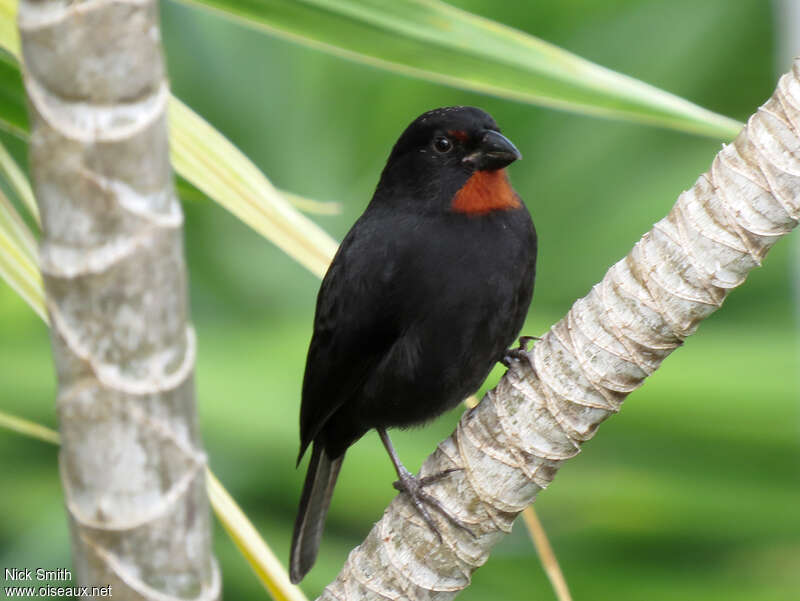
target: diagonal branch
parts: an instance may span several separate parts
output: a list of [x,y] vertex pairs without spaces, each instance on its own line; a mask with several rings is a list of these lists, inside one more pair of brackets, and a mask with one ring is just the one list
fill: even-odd
[[515,518],[551,482],[563,462],[579,453],[581,444],[592,437],[601,423],[619,410],[624,399],[723,302],[729,290],[741,284],[776,241],[796,227],[800,209],[800,59],[791,72],[782,77],[773,96],[753,115],[737,138],[714,158],[710,171],[700,176],[692,188],[681,194],[670,213],[647,232],[628,254],[535,345],[527,362],[511,369],[477,407],[465,413],[453,434],[422,465],[423,476],[451,468],[461,469],[429,489],[452,513],[471,526],[477,537],[473,539],[440,518],[441,544],[402,495],[394,499],[364,542],[352,551],[337,579],[326,588],[320,599],[345,601],[369,599],[450,599],[469,584],[472,572],[486,561],[492,547],[509,531]]

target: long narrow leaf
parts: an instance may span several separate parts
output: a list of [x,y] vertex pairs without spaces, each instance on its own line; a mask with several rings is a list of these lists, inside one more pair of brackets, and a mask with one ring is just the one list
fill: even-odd
[[5,194],[0,189],[0,229],[19,249],[35,269],[37,250],[36,242],[30,230]]
[[32,234],[16,212],[13,206],[0,190],[0,278],[4,279],[34,310],[41,318],[47,321],[47,313],[45,309],[43,283],[38,269],[35,245]]
[[40,218],[38,210],[30,184],[27,178],[3,144],[0,141],[0,174],[4,175],[19,198],[33,217],[38,225],[40,223]]
[[[170,146],[172,163],[177,173],[262,235],[269,239],[316,275],[322,276],[337,247],[336,242],[315,223],[303,215],[279,192],[250,160],[221,134],[173,95],[169,105]],[[0,46],[6,53],[0,52],[0,127],[27,138],[27,117],[24,111],[24,96],[17,60],[20,54],[19,39],[8,34],[13,28],[17,4],[16,0],[0,0]],[[305,202],[314,208],[320,209],[312,200]]]
[[5,45],[12,54],[18,54],[20,45],[20,40],[16,24],[17,4],[17,0],[0,0],[0,39],[6,40]]
[[[27,302],[41,318],[47,321],[47,313],[45,308],[43,284],[39,270],[36,244],[34,236],[5,194],[0,189],[0,277],[4,280]],[[31,190],[25,177],[0,143],[0,173],[5,172],[14,188]]]
[[557,597],[558,601],[573,601],[562,571],[546,533],[538,517],[533,505],[529,505],[522,513],[524,522],[545,571]]
[[[251,566],[270,594],[275,601],[308,601],[301,590],[289,582],[288,576],[280,563],[266,544],[260,537],[250,521],[210,469],[206,469],[206,489],[213,509],[234,543]],[[33,438],[56,445],[60,445],[60,437],[57,431],[37,423],[0,411],[0,427]]]
[[44,295],[42,283],[38,273],[32,274],[20,258],[20,254],[16,253],[16,249],[8,247],[9,242],[5,235],[0,231],[0,278],[6,281],[31,307],[44,321],[48,321],[46,310],[44,304]]
[[651,124],[729,140],[741,130],[741,124],[645,83],[597,65],[531,35],[456,8],[437,0],[262,0],[177,0],[185,4],[204,8],[250,26],[353,60],[447,85],[554,108]]
[[15,55],[10,54],[9,45],[10,41],[2,37],[7,29],[2,26],[4,22],[4,14],[0,10],[0,128],[21,139],[27,139],[29,127],[25,104],[21,75]]
[[207,473],[207,487],[212,506],[225,529],[265,586],[276,601],[306,601],[306,597],[298,587],[292,585],[281,563],[259,535],[250,521],[235,501],[209,469]]
[[296,208],[306,213],[322,215],[336,215],[341,213],[342,207],[340,203],[331,201],[319,201],[306,198],[284,190],[280,190],[280,194],[284,197]]
[[336,243],[322,229],[300,213],[278,192],[252,162],[223,136],[174,96],[169,105],[170,138],[172,163],[177,172],[244,222],[274,243],[318,276],[323,275],[336,249]]
[[26,138],[29,128],[22,90],[21,76],[16,63],[20,53],[20,40],[16,23],[17,6],[18,0],[0,0],[0,106],[2,110],[0,116],[0,128],[18,137]]
[[44,425],[0,411],[0,427],[45,442],[60,445],[60,436],[58,432]]

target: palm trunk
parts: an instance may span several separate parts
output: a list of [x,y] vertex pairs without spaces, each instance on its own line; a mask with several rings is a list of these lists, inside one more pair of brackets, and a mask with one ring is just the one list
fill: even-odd
[[723,302],[729,290],[742,283],[751,269],[758,266],[772,245],[796,226],[800,210],[800,63],[796,61],[793,71],[783,76],[774,95],[754,114],[732,145],[726,145],[691,189],[681,194],[671,212],[644,235],[629,253],[535,345],[528,362],[513,367],[476,408],[465,413],[456,430],[422,465],[423,476],[452,468],[461,469],[428,489],[455,515],[472,527],[475,539],[440,518],[441,544],[402,495],[395,499],[364,541],[349,557],[337,579],[325,589],[320,599],[343,601],[374,599],[450,599],[469,584],[471,573],[486,561],[491,548],[509,531],[515,518],[552,480],[563,462],[579,453],[582,443],[594,435],[600,423],[618,411],[625,398]]
[[94,0],[83,2],[32,0],[21,3],[19,18],[32,129],[30,151],[32,174],[44,232],[40,253],[58,382],[58,409],[62,442],[60,469],[71,530],[75,585],[111,586],[114,599],[219,599],[220,576],[211,552],[210,521],[204,480],[206,460],[198,433],[194,395],[195,334],[189,324],[186,275],[182,249],[182,213],[174,192],[168,152],[165,108],[169,97],[161,50],[157,3],[151,0]]

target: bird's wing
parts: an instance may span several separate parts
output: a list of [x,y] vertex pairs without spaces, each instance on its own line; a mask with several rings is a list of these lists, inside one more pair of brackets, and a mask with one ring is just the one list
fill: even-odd
[[318,297],[312,338],[309,349],[304,379],[300,423],[301,442],[300,457],[328,420],[338,409],[358,392],[370,372],[386,354],[400,334],[396,325],[397,310],[394,306],[400,297],[394,290],[396,284],[392,274],[394,267],[390,249],[386,248],[386,241],[371,228],[361,227],[357,224],[344,240],[323,281]]

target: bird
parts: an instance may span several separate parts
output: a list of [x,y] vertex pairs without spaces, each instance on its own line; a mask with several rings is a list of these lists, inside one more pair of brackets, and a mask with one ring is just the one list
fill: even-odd
[[400,461],[386,430],[421,425],[454,407],[477,390],[495,364],[520,359],[526,343],[510,350],[525,320],[533,294],[538,239],[531,215],[511,184],[505,168],[522,156],[488,113],[476,107],[454,106],[427,111],[410,123],[393,146],[370,203],[345,236],[320,285],[302,387],[298,465],[310,446],[311,454],[292,536],[290,559],[290,580],[297,585],[315,563],[334,487],[347,449],[372,429],[377,431],[397,473],[396,489],[408,497],[434,532],[442,539],[427,507],[431,507],[465,530],[424,488],[454,470],[422,478],[413,476]]

